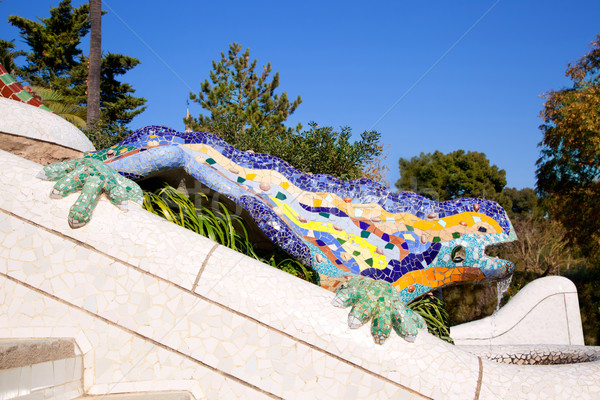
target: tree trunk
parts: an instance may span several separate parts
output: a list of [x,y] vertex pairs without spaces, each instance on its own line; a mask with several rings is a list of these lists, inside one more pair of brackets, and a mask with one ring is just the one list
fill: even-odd
[[100,90],[101,68],[101,0],[89,0],[90,6],[90,20],[91,24],[90,37],[90,49],[87,86],[87,128],[92,130],[96,128],[100,112]]

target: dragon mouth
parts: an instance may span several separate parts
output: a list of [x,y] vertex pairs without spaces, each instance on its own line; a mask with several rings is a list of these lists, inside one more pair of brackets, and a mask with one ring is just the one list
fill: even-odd
[[513,274],[515,267],[514,263],[508,260],[503,259],[496,257],[485,256],[483,257],[490,261],[490,264],[494,266],[494,268],[489,268],[484,271],[487,280],[495,281],[496,280],[502,280],[507,278]]
[[505,279],[509,277],[513,274],[515,267],[514,263],[503,257],[509,258],[512,251],[509,247],[512,242],[517,239],[513,226],[509,223],[507,231],[485,235],[467,235],[453,243],[442,258],[442,266],[450,267],[455,266],[467,272],[469,276],[465,281],[477,280],[496,281]]
[[508,260],[499,257],[509,255],[511,243],[518,239],[517,238],[514,228],[509,220],[509,234],[503,238],[487,245],[484,248],[484,254],[482,258],[485,260],[490,267],[484,271],[487,279],[492,280],[502,280],[507,278],[513,274],[515,267],[514,263]]
[[495,260],[502,262],[503,261],[508,263],[512,263],[511,262],[503,258],[511,255],[509,253],[512,246],[512,242],[510,241],[495,243],[485,247],[484,253],[486,257],[490,259]]

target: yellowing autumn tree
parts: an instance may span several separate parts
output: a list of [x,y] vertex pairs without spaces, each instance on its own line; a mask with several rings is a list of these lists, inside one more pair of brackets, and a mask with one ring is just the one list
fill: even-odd
[[571,87],[560,90],[551,90],[544,94],[545,104],[540,116],[544,122],[540,127],[544,135],[540,144],[541,156],[537,163],[537,190],[546,199],[553,218],[559,220],[568,231],[570,239],[581,247],[586,255],[595,259],[600,259],[600,65],[600,34],[591,44],[591,50],[577,61],[568,65],[566,75],[573,82]]

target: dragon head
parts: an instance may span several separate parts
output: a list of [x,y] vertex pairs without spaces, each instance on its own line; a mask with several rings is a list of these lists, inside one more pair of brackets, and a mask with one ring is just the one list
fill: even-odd
[[[471,282],[501,280],[509,277],[515,271],[513,262],[486,255],[486,247],[510,242],[517,239],[515,231],[504,209],[493,201],[478,199],[462,199],[460,204],[471,204],[471,207],[459,207],[453,215],[431,221],[430,230],[423,232],[430,250],[428,263],[421,263],[421,268],[416,268],[399,278],[394,284],[404,301],[410,301],[423,294],[448,285]],[[447,208],[453,202],[443,202],[441,208]],[[440,230],[432,230],[440,225],[444,227]]]

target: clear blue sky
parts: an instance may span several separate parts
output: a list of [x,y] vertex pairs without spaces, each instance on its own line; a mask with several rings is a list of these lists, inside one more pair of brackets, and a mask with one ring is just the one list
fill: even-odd
[[[388,154],[388,181],[393,184],[399,177],[397,162],[400,157],[409,158],[422,152],[466,150],[484,152],[493,164],[507,171],[508,187],[534,187],[535,162],[539,153],[537,145],[541,138],[539,113],[544,102],[538,96],[550,89],[561,89],[570,83],[563,75],[567,65],[588,51],[590,43],[600,31],[600,2],[592,0],[559,0],[399,1],[315,1],[295,2],[273,1],[195,1],[109,0],[103,2],[103,9],[109,11],[103,18],[103,50],[134,56],[142,63],[122,79],[137,89],[136,94],[147,98],[148,109],[130,124],[133,129],[152,124],[163,124],[182,131],[188,92],[199,92],[200,82],[208,77],[212,62],[235,41],[250,49],[260,65],[271,62],[274,71],[280,71],[280,87],[291,99],[301,94],[303,102],[289,121],[290,125],[315,121],[320,125],[351,126],[356,137],[364,130],[375,129],[381,132]],[[58,4],[59,0],[3,0],[0,4],[0,39],[16,39],[19,48],[26,48],[17,30],[7,23],[8,15],[14,14],[32,19],[49,16],[49,8]],[[194,116],[202,110],[195,104],[189,107]],[[73,0],[73,5],[81,5],[83,0]]]

